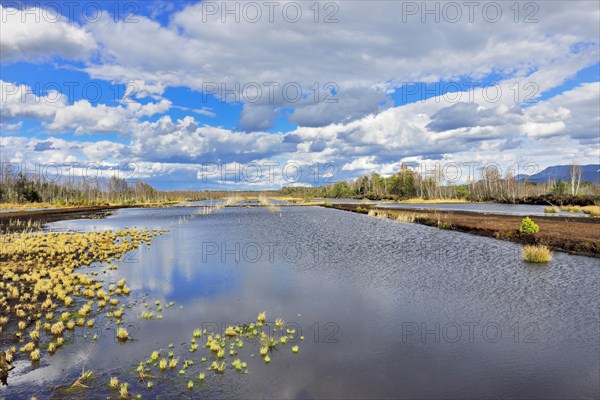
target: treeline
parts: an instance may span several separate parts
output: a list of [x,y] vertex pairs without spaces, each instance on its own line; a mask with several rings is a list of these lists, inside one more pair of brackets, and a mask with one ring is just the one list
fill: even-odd
[[[83,179],[73,180],[66,182],[56,182],[33,175],[2,173],[0,177],[0,203],[32,203],[41,202],[62,205],[89,205],[126,204],[183,201],[195,201],[225,198],[232,195],[232,191],[193,191],[189,190],[173,191],[158,191],[149,184],[139,180],[129,182],[123,179],[114,176],[109,179],[99,179],[92,183]],[[258,192],[254,191],[239,191],[234,194],[241,196],[256,197]],[[276,191],[260,192],[270,196],[276,196],[280,194]]]
[[402,200],[415,198],[432,199],[462,199],[472,201],[492,201],[510,203],[514,203],[526,198],[533,198],[547,195],[600,198],[600,185],[584,182],[566,182],[562,181],[542,183],[524,182],[518,182],[510,172],[501,177],[496,169],[487,169],[479,179],[466,184],[448,184],[441,168],[437,168],[425,176],[410,168],[403,166],[398,172],[388,177],[384,177],[377,173],[361,177],[352,181],[339,181],[334,184],[315,187],[287,187],[280,190],[281,195],[309,198],[367,198],[373,200]]
[[587,182],[580,182],[580,175],[574,173],[568,183],[562,181],[542,183],[519,182],[509,173],[502,176],[494,169],[487,169],[480,179],[466,184],[449,184],[440,167],[425,175],[404,165],[398,172],[388,177],[375,173],[350,181],[341,180],[334,184],[315,187],[285,187],[276,191],[159,191],[141,180],[129,181],[114,176],[109,179],[100,179],[90,182],[82,179],[65,182],[56,182],[33,175],[0,173],[0,203],[13,203],[42,202],[64,205],[84,205],[125,204],[180,201],[194,201],[225,198],[234,194],[244,197],[255,197],[261,194],[268,196],[289,196],[307,199],[312,198],[350,198],[380,200],[400,200],[417,198],[428,199],[462,199],[472,201],[491,201],[507,203],[535,203],[546,204],[552,200],[556,204],[574,204],[585,205],[600,200],[600,185]]
[[107,180],[98,180],[93,183],[82,180],[57,183],[33,176],[28,176],[22,173],[16,174],[2,174],[0,178],[0,202],[11,203],[43,202],[66,205],[97,205],[109,203],[128,203],[145,202],[168,201],[169,197],[168,193],[155,190],[152,186],[142,181],[128,182],[123,179],[112,177]]

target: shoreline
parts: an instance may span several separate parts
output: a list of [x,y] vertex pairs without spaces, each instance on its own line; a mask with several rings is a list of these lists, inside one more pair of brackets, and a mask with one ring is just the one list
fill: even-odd
[[534,235],[520,233],[519,228],[521,221],[525,216],[505,215],[467,211],[418,210],[404,209],[393,209],[365,204],[334,204],[327,207],[343,211],[354,212],[364,214],[373,214],[378,217],[436,227],[440,229],[451,230],[508,241],[524,245],[529,244],[543,244],[556,251],[577,255],[600,258],[600,218],[589,217],[559,216],[529,216],[540,226],[540,232]]
[[160,208],[173,206],[170,204],[156,204],[149,203],[145,204],[104,205],[96,206],[81,206],[65,207],[49,209],[36,210],[26,209],[0,213],[0,228],[8,226],[11,220],[38,222],[42,224],[64,220],[75,219],[83,219],[95,215],[105,215],[109,212],[119,209],[130,208]]
[[[392,209],[373,204],[334,204],[312,203],[310,204],[279,204],[275,206],[321,206],[338,210],[366,214],[374,214],[378,217],[414,223],[503,240],[524,244],[545,244],[553,250],[578,255],[600,258],[600,218],[550,215],[546,216],[530,215],[540,227],[540,232],[535,235],[522,234],[518,231],[523,216],[468,211],[444,210]],[[38,222],[42,224],[63,220],[89,218],[95,215],[102,217],[114,210],[125,208],[159,208],[171,205],[159,204],[133,204],[129,205],[115,205],[75,207],[39,210],[22,210],[0,213],[0,228],[8,227],[10,222],[16,220]],[[233,205],[237,207],[261,207],[265,205]]]

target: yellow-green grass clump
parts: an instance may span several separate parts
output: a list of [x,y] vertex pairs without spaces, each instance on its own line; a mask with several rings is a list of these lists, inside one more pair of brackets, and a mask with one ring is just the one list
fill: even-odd
[[522,254],[523,260],[530,263],[547,263],[551,261],[552,255],[550,250],[547,246],[541,245],[527,245],[523,247]]
[[126,341],[129,339],[129,335],[128,331],[124,328],[119,328],[117,331],[117,339],[122,342]]
[[[41,340],[51,341],[51,337],[55,336],[54,343],[43,356],[57,350],[62,344],[62,337],[66,329],[73,330],[77,327],[93,327],[94,321],[89,316],[113,298],[103,290],[103,282],[97,280],[92,274],[75,272],[78,268],[98,262],[112,262],[120,259],[125,254],[143,244],[149,245],[153,237],[160,235],[165,231],[155,230],[122,230],[118,231],[86,232],[45,232],[39,233],[23,232],[0,235],[0,294],[0,342],[7,343],[15,337],[20,340],[25,339],[27,327],[36,326],[28,332],[31,340],[36,343]],[[122,279],[117,284],[123,293],[129,290]],[[34,360],[42,355],[39,351],[29,356]]]
[[545,207],[544,210],[545,213],[558,213],[559,211],[560,210],[556,207]]
[[111,377],[109,383],[109,388],[113,390],[116,390],[118,387],[119,389],[119,381],[117,377]]
[[[244,374],[248,373],[248,365],[244,360],[244,354],[237,354],[247,352],[253,358],[257,352],[265,365],[270,365],[280,348],[290,345],[292,354],[298,356],[299,346],[294,343],[299,338],[304,339],[300,336],[296,337],[296,329],[286,329],[284,321],[280,318],[275,319],[274,323],[267,322],[267,316],[265,312],[261,312],[254,322],[227,326],[222,333],[213,332],[209,333],[196,328],[192,333],[190,341],[192,351],[207,352],[198,356],[199,363],[193,360],[185,359],[180,363],[175,351],[168,351],[167,357],[162,357],[160,350],[153,350],[147,360],[139,365],[137,370],[141,369],[148,375],[153,369],[166,379],[180,379],[183,386],[187,384],[191,391],[196,384],[196,380],[190,380],[190,376],[197,376],[200,382],[205,381],[211,375],[221,375],[230,371]],[[186,345],[182,344],[183,351],[188,354],[191,350]],[[167,347],[172,350],[176,347],[170,342]],[[247,340],[248,346],[244,346],[244,340]],[[196,364],[200,370],[193,368]],[[145,380],[140,377],[141,382]]]
[[570,212],[576,212],[585,213],[590,215],[594,217],[599,217],[600,215],[600,206],[596,205],[590,205],[588,206],[562,206],[559,208],[563,211]]

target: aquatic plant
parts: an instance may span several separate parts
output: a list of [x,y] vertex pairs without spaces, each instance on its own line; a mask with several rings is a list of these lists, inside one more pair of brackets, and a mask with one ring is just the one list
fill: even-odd
[[257,322],[260,324],[264,324],[266,320],[266,312],[263,312],[259,314],[257,318]]
[[532,263],[547,263],[551,261],[552,255],[550,250],[547,246],[541,245],[525,245],[522,250],[522,256],[524,261]]
[[30,357],[32,361],[39,361],[40,359],[40,353],[39,349],[35,349],[30,353]]
[[237,335],[238,332],[237,331],[233,326],[228,326],[225,331],[225,335],[229,337],[233,337]]
[[238,371],[240,371],[246,368],[246,363],[241,361],[239,358],[237,358],[230,364]]
[[161,370],[165,370],[167,367],[168,362],[165,358],[161,359],[159,363],[159,367]]
[[225,372],[227,365],[225,362],[218,363],[217,361],[213,361],[210,368],[208,369],[211,369],[215,371],[217,373],[221,374]]
[[56,344],[54,342],[50,342],[48,346],[48,352],[52,354],[53,353],[56,351]]
[[94,375],[92,370],[85,370],[85,368],[82,368],[82,371],[79,377],[71,384],[71,388],[88,388],[88,386],[84,384],[93,378]]
[[119,381],[117,377],[111,377],[109,383],[109,388],[115,390],[119,387]]
[[121,384],[119,391],[120,398],[125,399],[129,398],[128,387],[128,383],[125,383]]
[[128,331],[124,328],[119,328],[117,331],[117,337],[119,341],[126,341],[129,339],[129,335]]
[[280,329],[280,330],[284,328],[285,322],[280,318],[279,318],[275,320],[275,325],[276,329]]
[[153,318],[154,316],[154,312],[151,311],[147,312],[143,311],[145,312],[142,312],[140,317],[144,319],[148,319],[149,320]]
[[563,211],[574,213],[574,212],[585,213],[595,217],[600,216],[600,206],[596,205],[591,205],[589,206],[562,206],[559,208]]
[[292,348],[293,353],[298,353],[299,349],[300,348],[296,345],[295,344]]
[[558,213],[559,211],[557,207],[551,206],[553,207],[545,207],[544,210],[545,213]]
[[[0,236],[0,246],[3,250],[0,257],[0,282],[7,295],[5,299],[15,302],[14,306],[8,307],[8,303],[0,299],[0,311],[6,321],[11,315],[24,321],[16,324],[20,331],[27,327],[26,321],[35,321],[36,328],[29,333],[34,343],[42,339],[41,331],[48,332],[57,338],[56,343],[49,346],[48,354],[53,352],[62,345],[62,335],[65,329],[73,330],[77,327],[94,327],[94,319],[85,319],[90,315],[95,299],[100,308],[109,301],[114,305],[119,303],[102,290],[102,283],[91,277],[94,273],[80,274],[74,272],[78,267],[119,258],[125,253],[138,247],[143,243],[148,244],[153,237],[163,231],[125,231],[114,231],[78,233],[73,232],[13,233]],[[60,306],[71,307],[83,300],[88,300],[72,315],[67,311],[56,313],[50,312]],[[117,284],[124,294],[130,292],[122,279]],[[1,335],[13,333],[21,339],[23,335],[18,331],[9,332],[5,329],[0,329]],[[47,320],[42,324],[40,320],[43,316]]]

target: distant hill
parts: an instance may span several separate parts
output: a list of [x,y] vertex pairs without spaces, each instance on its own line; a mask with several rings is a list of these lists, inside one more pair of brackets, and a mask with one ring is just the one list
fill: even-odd
[[[522,182],[527,179],[529,182],[544,183],[550,180],[557,181],[561,179],[565,182],[569,180],[569,171],[570,165],[559,165],[555,166],[551,166],[535,174],[531,175],[520,174],[515,177],[518,182]],[[600,164],[594,164],[590,165],[581,165],[582,175],[581,182],[590,182],[600,184]]]

